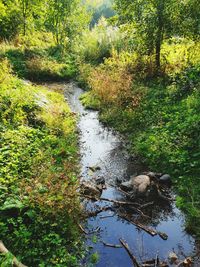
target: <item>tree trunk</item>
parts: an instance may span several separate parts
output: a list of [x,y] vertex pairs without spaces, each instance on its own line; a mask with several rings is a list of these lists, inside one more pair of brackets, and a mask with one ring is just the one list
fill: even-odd
[[[26,266],[19,261],[17,259],[14,255],[13,257],[12,264],[13,262],[12,266],[19,267],[28,267]],[[6,254],[10,253],[1,240],[0,241],[0,253]]]
[[157,26],[156,43],[155,45],[156,51],[155,61],[156,65],[156,73],[159,74],[160,72],[161,62],[161,47],[163,39],[163,27],[164,29],[163,20],[164,2],[163,0],[160,0],[157,7]]
[[156,66],[157,74],[160,70],[160,65],[161,67],[160,60],[161,46],[161,40],[159,36],[156,42]]

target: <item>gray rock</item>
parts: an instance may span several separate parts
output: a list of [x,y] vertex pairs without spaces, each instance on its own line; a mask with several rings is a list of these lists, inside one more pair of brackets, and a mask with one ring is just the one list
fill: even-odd
[[140,176],[132,177],[131,177],[129,181],[121,183],[120,187],[124,190],[127,191],[135,191],[136,193],[136,195],[141,195],[141,196],[146,194],[150,186],[151,182],[150,177],[146,175],[138,175]]
[[171,178],[169,174],[165,174],[163,175],[159,178],[159,182],[166,184],[170,184],[171,182]]

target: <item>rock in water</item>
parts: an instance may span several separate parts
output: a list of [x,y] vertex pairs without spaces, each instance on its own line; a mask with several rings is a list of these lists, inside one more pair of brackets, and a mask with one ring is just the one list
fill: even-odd
[[159,178],[159,182],[165,184],[171,184],[171,178],[169,174],[165,174],[163,175]]
[[129,191],[133,190],[137,193],[135,194],[144,195],[147,193],[147,192],[151,182],[150,179],[150,177],[146,175],[138,175],[140,176],[132,177],[131,178],[129,181],[121,183],[120,187],[124,190]]

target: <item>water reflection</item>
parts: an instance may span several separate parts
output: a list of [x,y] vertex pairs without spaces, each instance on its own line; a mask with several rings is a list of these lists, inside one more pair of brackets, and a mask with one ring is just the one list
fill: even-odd
[[[153,227],[158,231],[164,232],[170,237],[166,241],[161,239],[158,235],[153,237],[142,230],[124,220],[117,214],[104,218],[101,217],[115,214],[110,211],[104,212],[93,218],[89,219],[88,224],[88,228],[93,229],[100,227],[101,231],[98,235],[100,240],[95,245],[89,238],[87,242],[93,247],[93,251],[98,251],[100,254],[100,260],[96,266],[102,267],[128,267],[133,265],[127,254],[123,249],[108,248],[104,246],[101,241],[114,244],[119,244],[119,238],[125,239],[137,258],[142,260],[154,258],[157,253],[161,259],[165,260],[170,252],[174,251],[182,258],[192,254],[194,249],[194,239],[184,231],[184,218],[180,211],[176,208],[174,204],[168,203],[161,203],[158,200],[153,206],[149,206],[144,212],[151,218],[146,219],[142,218],[142,222],[149,226]],[[82,171],[81,175],[85,179],[90,179],[96,175],[105,177],[106,181],[110,186],[103,193],[103,197],[106,197],[118,200],[124,200],[125,196],[119,192],[113,187],[116,183],[117,179],[126,179],[131,175],[141,173],[145,168],[135,160],[130,160],[126,150],[120,137],[101,124],[98,119],[98,113],[95,111],[85,111],[79,100],[79,96],[82,94],[82,90],[71,83],[66,89],[66,96],[70,104],[73,111],[78,113],[80,117],[79,121],[81,152],[82,157],[81,161]],[[91,172],[90,166],[98,166],[98,171]],[[138,218],[138,214],[131,212],[133,218]],[[124,208],[124,212],[130,214],[130,210]],[[103,203],[96,203],[101,206]]]

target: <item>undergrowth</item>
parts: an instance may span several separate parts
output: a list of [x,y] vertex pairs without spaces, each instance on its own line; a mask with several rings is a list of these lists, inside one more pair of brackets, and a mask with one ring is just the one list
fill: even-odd
[[50,33],[40,33],[34,32],[34,39],[29,36],[24,37],[18,36],[16,40],[11,42],[4,42],[0,44],[0,57],[3,59],[8,59],[13,71],[17,74],[19,78],[23,78],[28,79],[32,81],[60,81],[62,80],[67,81],[71,79],[75,76],[77,71],[75,62],[73,56],[66,53],[60,51],[60,47],[56,46],[52,36]]
[[[79,170],[78,165],[78,150],[76,128],[76,119],[66,103],[63,96],[59,93],[48,91],[45,87],[35,86],[16,77],[11,72],[8,60],[1,60],[0,77],[0,188],[0,238],[14,255],[25,264],[29,266],[77,266],[82,255],[80,235],[77,224],[81,216],[81,209],[77,192],[78,182],[77,178]],[[6,266],[11,266],[12,258],[1,255],[0,262]]]

